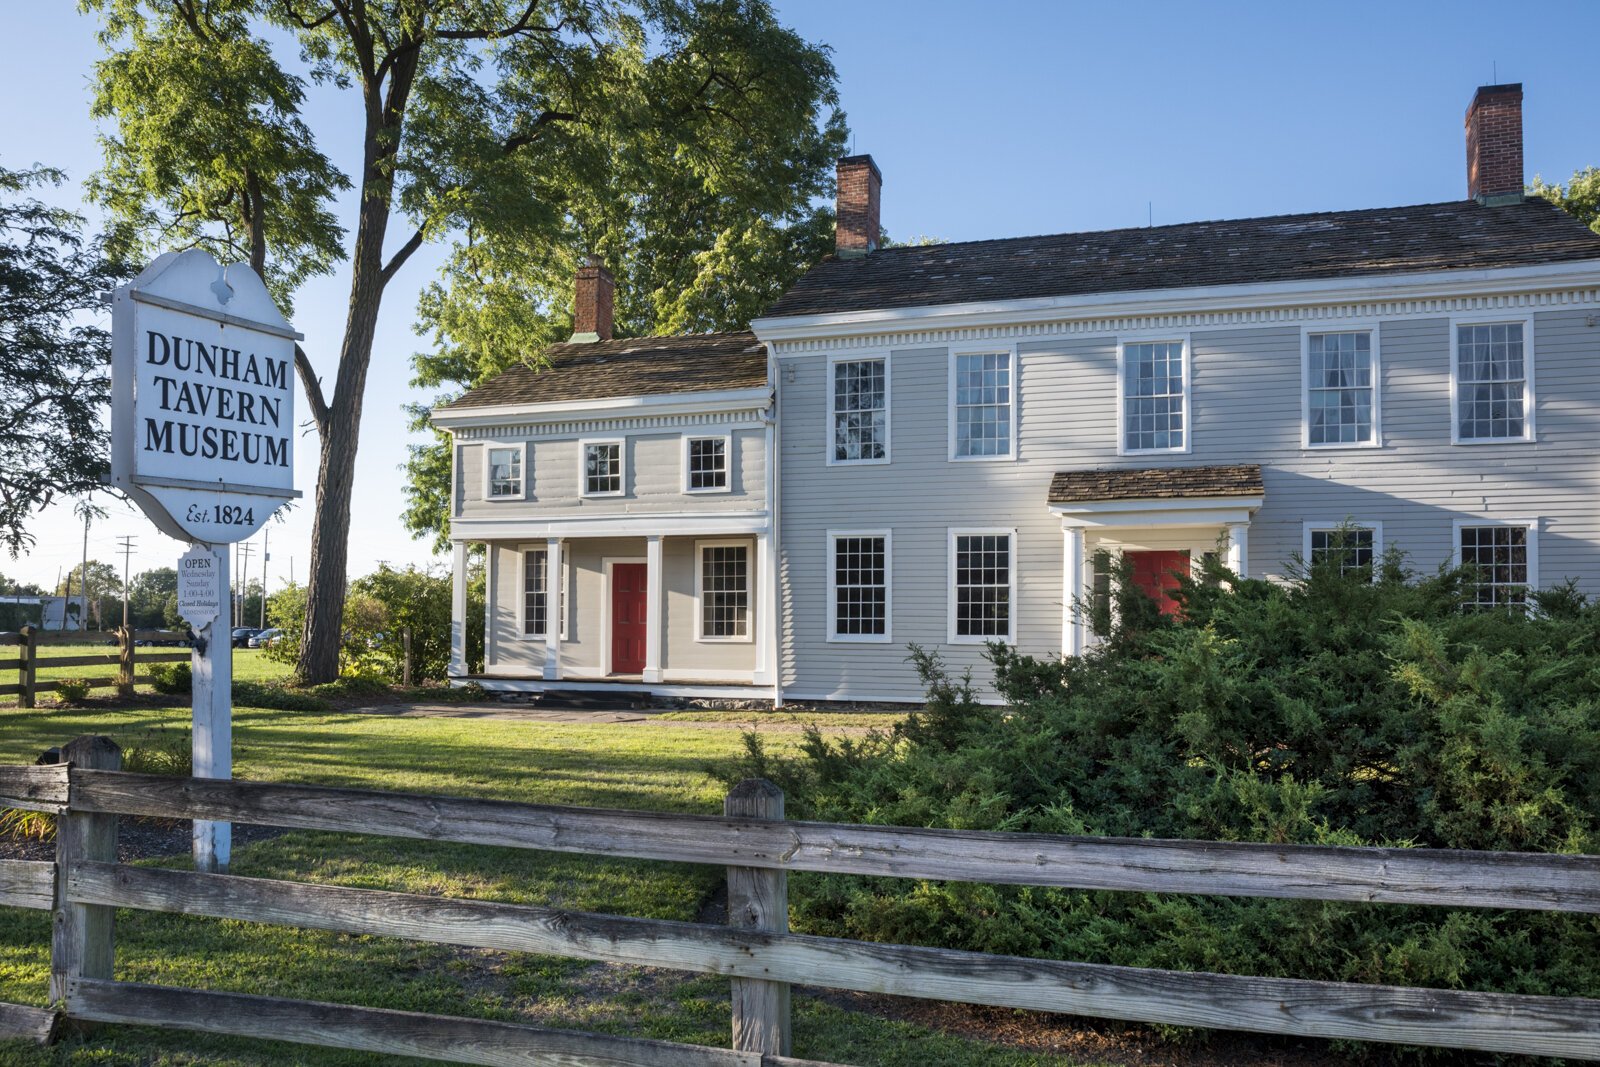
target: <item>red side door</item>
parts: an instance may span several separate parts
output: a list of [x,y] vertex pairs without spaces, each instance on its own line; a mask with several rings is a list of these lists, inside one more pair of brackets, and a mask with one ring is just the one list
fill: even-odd
[[634,675],[643,673],[645,665],[647,614],[647,565],[638,563],[617,563],[612,566],[611,597],[611,672],[615,674]]
[[1124,554],[1132,566],[1132,580],[1139,590],[1156,601],[1162,614],[1171,615],[1178,613],[1179,605],[1172,595],[1179,585],[1179,575],[1190,574],[1190,553],[1186,551],[1131,551]]

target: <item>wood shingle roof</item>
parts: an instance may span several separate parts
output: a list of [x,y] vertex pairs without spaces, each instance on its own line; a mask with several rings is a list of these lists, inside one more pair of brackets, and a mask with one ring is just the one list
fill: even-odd
[[1198,497],[1247,497],[1264,495],[1261,465],[1255,464],[1129,469],[1101,469],[1056,472],[1049,487],[1049,504],[1089,503],[1112,501],[1193,498]]
[[437,411],[455,411],[468,408],[718,391],[760,387],[767,384],[767,362],[764,348],[752,332],[738,332],[559,343],[546,349],[546,366],[525,365],[511,368]]
[[1544,199],[1532,198],[1518,204],[1486,207],[1473,200],[1405,207],[1278,216],[1129,229],[883,249],[859,258],[826,260],[807,273],[773,305],[766,317],[896,309],[947,304],[1251,283],[1517,266],[1600,259],[1600,236]]

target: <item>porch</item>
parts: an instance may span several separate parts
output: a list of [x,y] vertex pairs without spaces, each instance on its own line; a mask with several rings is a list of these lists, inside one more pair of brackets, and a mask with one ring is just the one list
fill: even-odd
[[1224,565],[1241,576],[1249,575],[1248,533],[1253,515],[1263,505],[1265,492],[1260,465],[1219,466],[1057,472],[1050,488],[1050,509],[1060,520],[1063,532],[1063,655],[1080,655],[1094,640],[1084,609],[1102,589],[1097,588],[1096,556],[1102,552],[1130,560],[1134,582],[1166,611],[1177,609],[1169,594],[1177,583],[1176,573],[1193,573],[1208,552],[1221,552]]
[[530,531],[485,542],[484,670],[468,675],[465,658],[467,541],[455,543],[456,640],[451,677],[503,692],[581,691],[624,693],[646,690],[656,696],[769,697],[775,675],[775,594],[770,533],[711,524],[679,533],[610,534],[605,526],[594,534],[566,536]]

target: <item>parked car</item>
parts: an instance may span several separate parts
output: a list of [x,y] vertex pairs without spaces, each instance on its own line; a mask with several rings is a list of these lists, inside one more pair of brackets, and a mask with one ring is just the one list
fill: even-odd
[[250,637],[247,642],[247,647],[254,648],[261,648],[268,647],[280,640],[282,636],[282,630],[276,627],[263,630]]
[[241,627],[233,630],[231,636],[232,647],[237,648],[247,647],[247,642],[261,631],[257,628]]

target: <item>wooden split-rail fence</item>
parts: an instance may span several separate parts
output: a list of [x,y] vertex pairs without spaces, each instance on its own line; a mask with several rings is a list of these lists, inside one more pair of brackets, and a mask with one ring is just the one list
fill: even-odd
[[[150,1025],[478,1064],[592,1067],[818,1067],[790,1055],[788,998],[790,983],[1159,1024],[1600,1060],[1600,1000],[1149,970],[797,935],[787,932],[786,872],[801,871],[1087,889],[1600,913],[1600,856],[1122,839],[785,822],[782,793],[768,782],[746,781],[731,791],[721,817],[563,807],[283,784],[138,775],[120,772],[120,751],[106,738],[85,737],[65,746],[65,765],[0,767],[0,804],[54,812],[59,824],[56,861],[0,861],[0,904],[54,910],[50,1009],[0,1005],[0,1033],[49,1041],[63,1021]],[[733,1048],[728,1050],[472,1019],[116,981],[114,914],[119,907],[724,975],[732,978]],[[728,868],[729,916],[725,926],[571,912],[558,909],[124,865],[116,860],[117,814],[235,821],[593,855],[722,865]]]
[[[0,675],[17,671],[17,683],[0,686],[0,696],[14,696],[21,708],[34,708],[37,694],[56,690],[60,679],[40,679],[40,669],[89,668],[114,669],[115,675],[81,676],[92,688],[114,688],[121,696],[132,696],[136,684],[149,684],[151,677],[137,673],[137,665],[166,662],[190,662],[191,652],[139,648],[139,643],[174,644],[189,640],[188,631],[120,629],[104,632],[48,631],[29,626],[19,631],[0,632]],[[45,651],[55,645],[104,645],[107,652],[51,656]]]

